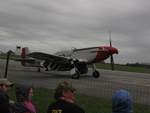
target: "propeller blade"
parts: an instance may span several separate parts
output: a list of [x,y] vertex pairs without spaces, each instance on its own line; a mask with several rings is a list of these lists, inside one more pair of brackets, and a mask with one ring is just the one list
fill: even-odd
[[110,57],[111,69],[114,70],[114,59],[112,54]]
[[[114,70],[114,59],[112,53],[112,52],[109,53],[111,54],[110,57],[111,69],[112,70]],[[109,37],[110,47],[112,47],[111,36],[111,31],[109,31]]]
[[109,37],[110,47],[112,47],[111,38],[111,32],[109,32]]

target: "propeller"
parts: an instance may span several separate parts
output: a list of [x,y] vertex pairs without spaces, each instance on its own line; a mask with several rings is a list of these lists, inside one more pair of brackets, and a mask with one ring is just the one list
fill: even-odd
[[[111,68],[112,72],[114,69],[114,59],[112,54],[110,54],[110,58]],[[110,44],[110,48],[112,48],[111,37],[111,32],[109,32],[109,38]]]

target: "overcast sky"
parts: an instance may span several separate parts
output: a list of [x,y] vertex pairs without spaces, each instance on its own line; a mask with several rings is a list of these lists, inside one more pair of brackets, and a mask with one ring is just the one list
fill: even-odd
[[110,29],[111,33],[112,42],[113,46],[119,49],[119,54],[115,55],[115,59],[116,63],[139,62],[150,62],[150,0],[0,0],[0,48],[2,51],[6,51],[10,49],[15,49],[16,45],[29,47],[31,51],[43,51],[49,53],[54,53],[57,51],[65,49],[74,47],[78,48],[94,46],[98,46],[109,45],[109,34],[108,32]]

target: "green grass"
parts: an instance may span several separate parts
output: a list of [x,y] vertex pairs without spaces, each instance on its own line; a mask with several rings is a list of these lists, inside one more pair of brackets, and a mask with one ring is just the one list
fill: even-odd
[[[76,103],[80,106],[85,110],[85,113],[111,113],[111,99],[103,98],[99,98],[83,95],[76,95]],[[54,101],[53,96],[54,91],[53,90],[49,90],[44,88],[35,88],[34,91],[34,96],[33,100],[36,104],[38,109],[38,113],[46,113],[48,105],[53,101]],[[134,104],[134,113],[150,113],[150,106],[146,105],[136,104]],[[10,93],[11,94],[9,94],[12,100],[15,100],[15,88],[13,88]]]
[[[11,60],[20,59],[21,58],[20,55],[17,55],[11,54],[10,57]],[[5,53],[1,54],[0,55],[0,59],[7,59],[7,54]]]
[[[150,73],[150,69],[149,68],[139,67],[133,66],[129,66],[117,64],[114,65],[115,69],[115,70],[124,71],[132,72],[145,73]],[[105,64],[97,63],[96,66],[97,68],[111,70],[111,68],[110,64]]]

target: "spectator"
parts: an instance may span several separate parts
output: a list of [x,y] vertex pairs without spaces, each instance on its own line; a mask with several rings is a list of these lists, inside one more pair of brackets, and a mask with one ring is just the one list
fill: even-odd
[[16,97],[17,101],[14,106],[13,109],[14,113],[36,113],[36,108],[32,101],[33,92],[33,88],[30,86],[22,85],[20,85],[16,87]]
[[55,97],[55,102],[53,102],[53,103],[49,105],[47,113],[85,113],[84,110],[77,105],[76,105],[74,101],[75,101],[75,88],[71,87],[73,86],[71,85],[67,82],[64,81],[64,82],[59,83],[56,89],[55,90],[54,99]]
[[13,82],[12,84],[8,79],[2,79],[1,77],[0,82],[0,113],[10,113],[11,112],[10,109],[9,98],[7,94],[8,90],[9,91],[11,86],[13,86]]
[[118,90],[113,94],[112,99],[112,113],[133,113],[133,100],[128,91],[121,89],[122,90]]

